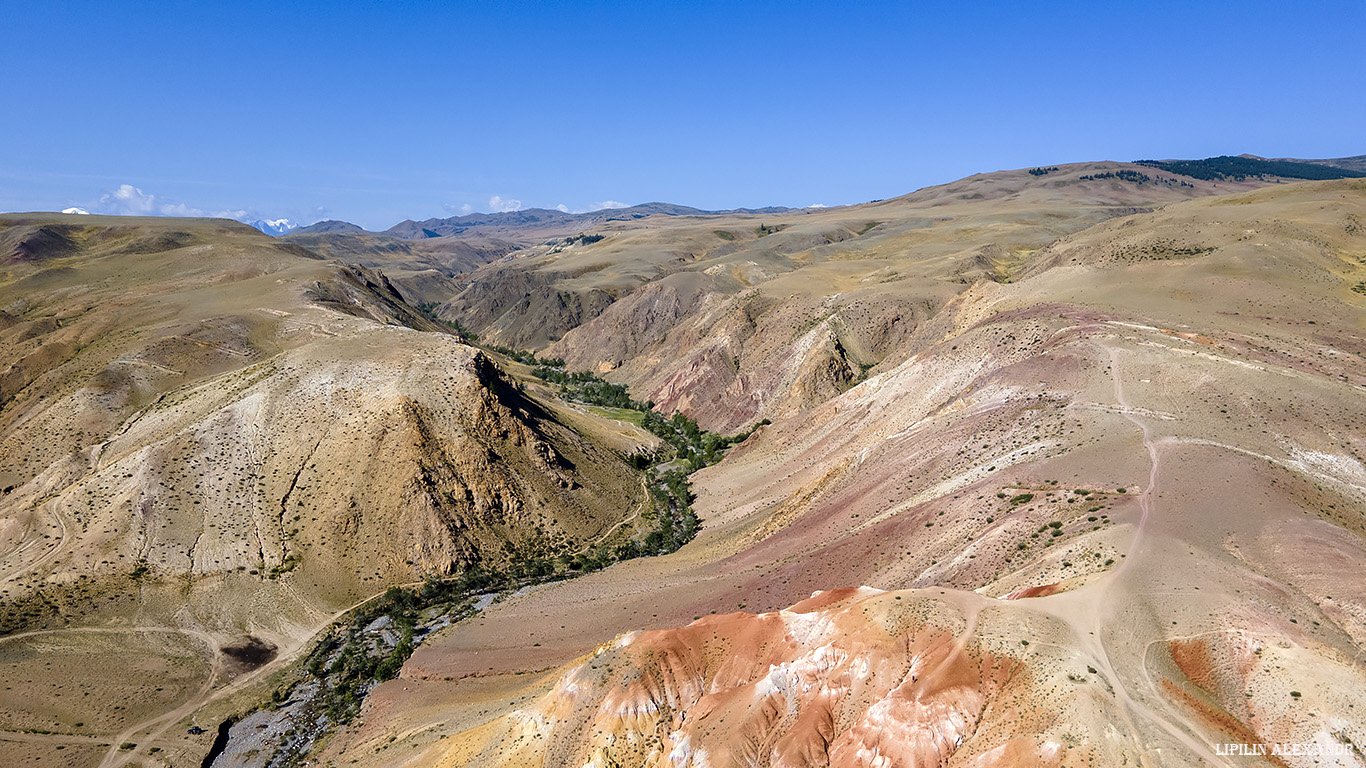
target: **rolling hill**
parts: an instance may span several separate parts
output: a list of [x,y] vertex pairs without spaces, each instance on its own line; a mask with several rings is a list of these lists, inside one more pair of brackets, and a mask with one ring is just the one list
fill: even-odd
[[1052,168],[983,174],[897,198],[857,206],[765,216],[683,217],[604,224],[577,241],[565,239],[515,252],[512,257],[477,268],[439,313],[501,345],[537,349],[626,384],[667,411],[680,409],[717,431],[736,431],[756,421],[791,416],[907,359],[907,342],[918,326],[978,281],[1010,282],[1032,253],[1060,237],[1105,220],[1181,200],[1260,186],[1265,181],[1212,182],[1165,175],[1131,164],[1085,163]]
[[1182,202],[1101,222],[1058,239],[1023,258],[1011,282],[977,279],[906,334],[907,356],[802,415],[760,429],[720,464],[695,475],[704,533],[672,556],[627,562],[586,578],[514,597],[418,650],[397,680],[376,690],[361,723],[343,732],[319,757],[362,765],[920,765],[1245,765],[1218,744],[1264,745],[1267,764],[1311,765],[1310,757],[1270,757],[1272,744],[1309,744],[1349,762],[1366,741],[1362,673],[1353,661],[1366,639],[1366,590],[1354,565],[1366,557],[1366,407],[1361,285],[1366,276],[1366,182],[1344,180],[1290,184]]
[[[1366,180],[1235,174],[1203,179],[1141,164],[1092,162],[985,173],[887,200],[835,209],[705,212],[671,207],[573,223],[538,210],[454,223],[438,238],[359,232],[335,222],[272,239],[236,222],[37,214],[0,215],[0,740],[0,763],[53,765],[660,766],[1312,765],[1366,761],[1366,683],[1357,660],[1366,644],[1366,362]],[[720,462],[683,477],[727,444],[697,425],[738,439]]]
[[519,238],[528,243],[551,237],[572,234],[605,222],[635,220],[653,216],[721,216],[739,214],[765,214],[788,212],[788,208],[774,207],[712,211],[668,203],[654,202],[578,213],[536,208],[492,213],[476,213],[441,219],[430,219],[419,222],[407,220],[387,229],[384,234],[409,239],[421,239],[474,233],[507,238]]

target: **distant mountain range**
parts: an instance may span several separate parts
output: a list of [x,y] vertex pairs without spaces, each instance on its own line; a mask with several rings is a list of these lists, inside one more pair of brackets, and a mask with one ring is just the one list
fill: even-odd
[[[380,232],[371,232],[345,221],[329,220],[292,230],[296,234],[318,234],[331,233],[354,234],[377,234],[405,239],[422,239],[462,234],[472,229],[495,230],[519,230],[556,229],[577,225],[585,227],[609,221],[627,221],[654,215],[681,216],[711,216],[784,213],[794,209],[780,206],[723,210],[707,210],[661,202],[653,202],[622,208],[605,209],[582,213],[570,213],[557,210],[536,208],[498,213],[477,213],[447,218],[433,218],[421,221],[406,220]],[[270,234],[277,234],[260,226],[252,225]]]
[[708,216],[782,213],[791,210],[785,207],[747,208],[727,210],[703,210],[687,206],[658,202],[653,202],[622,208],[605,209],[582,213],[569,213],[557,210],[535,208],[501,213],[476,213],[458,217],[429,219],[420,222],[406,220],[390,228],[384,234],[409,239],[448,236],[465,232],[473,228],[507,228],[530,229],[540,226],[556,227],[571,224],[587,226],[610,221],[621,221],[638,219],[653,215],[684,216]]
[[326,220],[292,230],[294,234],[365,234],[369,232],[358,225],[348,222],[336,220]]
[[[636,220],[654,215],[675,216],[717,216],[788,213],[803,210],[779,206],[722,210],[708,210],[662,202],[650,202],[627,207],[576,213],[539,208],[421,220],[405,220],[383,231],[371,231],[352,223],[339,220],[327,220],[301,227],[285,219],[253,221],[250,225],[269,235],[368,234],[408,240],[421,240],[469,233],[520,240],[541,235],[553,236],[607,222]],[[1194,160],[1141,160],[1138,164],[1206,180],[1276,177],[1298,179],[1319,179],[1342,178],[1366,175],[1366,156],[1316,160],[1284,158],[1269,159],[1249,154]]]

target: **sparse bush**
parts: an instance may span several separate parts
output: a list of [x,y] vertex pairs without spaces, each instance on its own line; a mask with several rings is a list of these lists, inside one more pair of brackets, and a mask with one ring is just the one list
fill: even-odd
[[1151,177],[1140,172],[1129,169],[1122,169],[1117,171],[1086,175],[1079,177],[1081,181],[1095,180],[1116,179],[1139,184],[1145,183],[1151,181]]

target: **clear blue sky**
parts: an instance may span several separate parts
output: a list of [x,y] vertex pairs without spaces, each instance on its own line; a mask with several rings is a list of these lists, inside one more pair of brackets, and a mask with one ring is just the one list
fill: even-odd
[[378,3],[76,3],[3,0],[4,43],[0,47],[0,210],[136,210],[343,219],[380,229],[402,220],[513,206],[586,208],[609,201],[632,203],[660,200],[709,208],[850,203],[892,196],[982,171],[1070,161],[1253,153],[1271,156],[1329,157],[1366,153],[1366,4],[1358,2],[902,2]]

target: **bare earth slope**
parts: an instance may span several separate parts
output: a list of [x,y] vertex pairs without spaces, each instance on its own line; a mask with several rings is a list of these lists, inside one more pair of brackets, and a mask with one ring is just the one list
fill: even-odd
[[[1357,661],[1366,643],[1366,463],[1366,327],[1366,182],[1350,180],[1289,184],[1117,218],[1063,238],[1022,260],[1014,283],[978,280],[926,316],[902,342],[915,353],[797,417],[765,427],[694,481],[705,528],[696,540],[671,556],[625,562],[590,577],[521,594],[425,646],[369,700],[362,722],[333,741],[321,759],[356,765],[790,766],[795,765],[1360,765],[1366,744],[1366,678]],[[1217,745],[1233,742],[1267,750],[1262,757],[1228,757]],[[1283,742],[1330,755],[1270,754]]]
[[[112,742],[133,716],[98,723],[91,702],[106,706],[111,691],[95,686],[96,699],[63,697],[85,667],[116,656],[118,644],[190,640],[174,652],[204,666],[185,680],[187,702],[206,696],[229,679],[217,650],[247,635],[283,654],[296,648],[339,610],[392,585],[468,566],[547,556],[601,536],[637,505],[643,493],[637,475],[621,460],[622,447],[598,438],[588,414],[569,422],[496,369],[484,355],[412,311],[382,275],[321,260],[304,249],[271,240],[244,226],[222,221],[7,214],[0,223],[0,628],[11,637],[37,632],[49,645],[37,649],[0,641],[0,663],[14,662],[0,706],[0,731],[40,731]],[[93,631],[104,632],[91,656],[54,665],[46,650]],[[4,750],[33,747],[0,734],[0,764],[38,758]],[[51,708],[23,703],[51,695]]]
[[607,222],[591,230],[589,240],[565,240],[521,250],[475,271],[442,313],[497,343],[515,347],[544,348],[573,368],[600,371],[669,411],[680,409],[714,431],[735,432],[762,418],[790,417],[846,390],[867,375],[890,369],[915,352],[905,341],[920,324],[979,279],[1008,282],[1036,248],[1103,220],[1194,197],[1229,192],[1263,182],[1211,184],[1122,163],[1081,163],[1031,173],[1026,169],[983,174],[885,201],[832,209],[727,217],[657,216],[630,222]]
[[414,305],[443,302],[460,289],[456,277],[504,256],[520,246],[508,241],[475,236],[413,240],[364,232],[358,233],[342,231],[296,232],[279,237],[281,241],[300,245],[328,258],[383,271],[406,301]]

